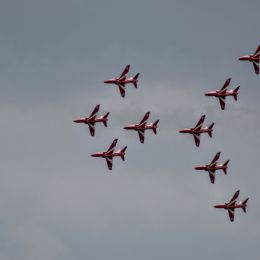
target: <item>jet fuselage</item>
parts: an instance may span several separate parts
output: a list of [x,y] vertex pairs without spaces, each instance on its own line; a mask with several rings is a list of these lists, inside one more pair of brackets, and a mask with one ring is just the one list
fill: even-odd
[[227,210],[229,209],[242,208],[242,209],[246,207],[247,205],[242,203],[242,202],[237,203],[239,204],[229,205],[228,204],[228,203],[216,205],[215,204],[214,208],[222,208]]
[[132,77],[129,78],[124,80],[121,80],[117,78],[105,80],[104,83],[109,84],[123,85],[132,83],[134,84],[135,82],[135,85],[138,81],[138,79],[135,79]]
[[199,130],[195,130],[195,128],[185,128],[179,131],[179,133],[183,133],[196,134],[205,133],[209,133],[213,131],[212,127],[211,129],[206,127],[207,128],[202,128]]
[[260,58],[258,57],[253,56],[249,55],[245,56],[242,56],[238,59],[241,60],[252,61],[250,62],[254,61],[260,61]]
[[73,121],[73,122],[78,123],[86,123],[84,124],[93,123],[101,122],[105,122],[109,119],[107,117],[101,116],[102,117],[92,118],[94,119],[84,118],[79,118]]
[[219,91],[210,91],[206,93],[205,92],[205,96],[209,96],[220,97],[230,96],[234,96],[238,94],[238,92],[233,90],[228,90],[230,91],[227,91],[223,93],[222,93]]
[[112,153],[110,151],[109,153],[105,152],[99,152],[91,154],[92,157],[103,157],[101,158],[112,157],[121,156],[125,154],[125,153],[120,150],[117,151]]
[[152,123],[151,123],[149,124],[148,124],[141,126],[134,124],[125,126],[124,129],[129,130],[134,130],[136,131],[141,130],[156,129],[157,127],[158,126]]
[[225,170],[229,167],[227,166],[222,165],[224,164],[220,164],[218,165],[217,165],[213,167],[212,167],[209,165],[200,165],[196,167],[193,168],[196,170],[202,170],[206,171],[217,170]]

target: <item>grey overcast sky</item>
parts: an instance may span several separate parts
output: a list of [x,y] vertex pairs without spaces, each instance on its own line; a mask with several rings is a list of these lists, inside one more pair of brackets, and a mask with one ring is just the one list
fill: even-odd
[[[213,259],[259,259],[260,231],[260,175],[259,171],[260,139],[260,77],[254,74],[252,64],[238,61],[239,56],[253,53],[260,42],[259,25],[260,0],[193,0],[137,1],[111,0],[107,1],[69,0],[0,0],[0,126],[1,130],[0,141],[0,260],[104,260]],[[95,139],[90,136],[85,126],[72,124],[75,117],[88,115],[97,103],[101,104],[100,115],[110,110],[109,128],[97,125]],[[146,111],[151,111],[151,120],[160,119],[157,137],[147,131],[145,144],[141,145],[136,134],[122,130],[124,124],[139,121]],[[117,88],[103,84],[103,80],[118,75],[126,64],[131,64],[130,74],[140,73],[140,81],[138,89],[128,86],[125,99],[121,98]],[[198,164],[208,163],[217,151],[221,151],[220,163],[230,158],[229,175],[217,174],[216,183],[212,186],[206,173],[194,172],[193,167]],[[178,134],[180,128],[192,126],[204,112],[206,116],[206,125],[215,121],[214,137],[202,136],[201,147],[196,148],[192,137]],[[108,172],[104,159],[92,158],[90,154],[107,148],[115,137],[119,139],[118,148],[128,145],[125,163],[115,157],[113,172]],[[220,88],[228,77],[232,78],[231,87],[241,86],[238,103],[228,97],[226,111],[221,111],[217,99],[203,96],[204,92]],[[214,204],[228,201],[237,189],[241,189],[240,198],[250,197],[247,215],[237,209],[234,223],[229,222],[227,211],[212,208]]]

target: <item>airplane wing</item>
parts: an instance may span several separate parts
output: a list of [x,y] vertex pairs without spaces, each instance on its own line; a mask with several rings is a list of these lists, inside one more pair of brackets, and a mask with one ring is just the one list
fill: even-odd
[[107,152],[108,153],[112,152],[115,147],[117,143],[118,139],[114,139],[112,143],[108,149]]
[[91,136],[94,136],[95,134],[95,124],[94,123],[90,123],[88,124],[89,128],[89,129]]
[[129,72],[130,66],[131,65],[127,65],[124,69],[122,73],[119,78],[121,80],[122,77],[123,79],[124,75],[125,77],[128,72]]
[[259,45],[254,54],[254,56],[258,54],[260,54],[260,45]]
[[145,131],[143,128],[142,130],[138,130],[138,132],[139,138],[141,143],[144,143]]
[[219,97],[219,102],[222,110],[226,109],[225,108],[225,96],[221,96],[223,97]]
[[113,162],[113,157],[106,157],[106,159],[107,165],[109,170],[112,170]]
[[118,85],[121,96],[121,97],[125,97],[125,89],[123,85],[121,84],[119,85]]
[[230,209],[229,207],[228,211],[230,220],[232,223],[234,220],[234,209]]
[[218,152],[213,159],[210,164],[210,166],[214,166],[218,160],[220,156],[220,152]]
[[228,78],[219,92],[222,93],[226,92],[228,86],[229,86],[231,79],[232,78]]
[[215,171],[209,171],[209,175],[211,183],[214,184],[215,180]]
[[254,67],[255,73],[258,74],[259,74],[259,67],[257,63],[253,62],[252,62]]
[[200,134],[193,134],[195,143],[198,148],[200,144]]
[[140,121],[139,125],[141,125],[147,121],[149,117],[150,113],[151,112],[147,112],[144,116],[142,120]]
[[235,203],[237,198],[238,198],[239,194],[240,191],[238,189],[233,196],[228,204],[229,205],[231,205]]
[[97,105],[96,106],[92,112],[89,117],[89,120],[91,117],[91,119],[95,117],[99,110],[100,106],[99,104]]
[[200,130],[202,126],[205,119],[205,115],[203,115],[200,119],[196,125],[194,129],[196,130]]

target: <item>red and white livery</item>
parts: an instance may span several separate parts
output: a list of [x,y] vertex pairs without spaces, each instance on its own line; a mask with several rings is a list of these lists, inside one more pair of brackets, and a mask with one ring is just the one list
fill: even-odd
[[145,135],[145,131],[149,129],[152,130],[153,130],[154,134],[157,134],[157,127],[159,120],[157,120],[153,123],[147,123],[147,121],[150,115],[150,112],[147,112],[144,116],[140,123],[136,124],[131,124],[124,127],[124,129],[128,130],[132,130],[137,131],[138,135],[139,135],[139,139],[141,143],[144,143]]
[[208,172],[209,174],[210,180],[213,185],[215,181],[215,172],[219,170],[222,170],[226,176],[227,172],[227,171],[229,160],[222,164],[217,164],[217,160],[218,161],[220,156],[220,152],[218,152],[213,159],[210,164],[202,165],[200,165],[193,168],[196,170],[203,170]]
[[222,110],[226,109],[225,108],[225,100],[227,96],[233,96],[236,101],[237,101],[237,97],[240,86],[233,90],[227,90],[228,86],[230,85],[231,79],[232,78],[228,78],[225,82],[223,86],[220,90],[212,91],[205,93],[205,96],[212,96],[218,98],[219,100],[220,105]]
[[134,76],[127,78],[127,75],[130,69],[130,65],[127,65],[124,69],[121,75],[118,77],[110,79],[104,81],[104,83],[109,84],[114,84],[118,86],[121,96],[121,97],[125,97],[125,88],[126,84],[133,84],[135,88],[137,88],[138,78],[140,74],[138,73]]
[[251,62],[252,62],[254,69],[256,74],[259,74],[259,69],[260,53],[260,44],[253,55],[242,56],[238,59],[241,60],[245,60]]
[[231,222],[235,221],[234,220],[235,209],[238,208],[242,208],[242,209],[246,214],[247,202],[249,198],[246,198],[242,203],[242,201],[237,203],[237,199],[239,195],[240,190],[237,190],[229,202],[224,204],[216,205],[215,204],[214,208],[222,208],[228,211],[229,217]]
[[107,151],[99,152],[91,154],[92,157],[101,157],[106,159],[107,165],[109,170],[112,170],[113,162],[113,158],[119,156],[124,162],[125,158],[125,152],[127,148],[127,146],[123,147],[125,148],[120,149],[117,151],[114,150],[117,143],[118,139],[114,139],[112,143],[108,149]]
[[109,112],[102,116],[97,117],[97,114],[99,110],[100,106],[98,103],[90,115],[89,117],[75,119],[74,122],[77,123],[81,123],[86,124],[89,126],[89,130],[92,137],[93,136],[95,135],[95,124],[101,122],[103,123],[105,127],[107,127],[107,123]]
[[208,134],[212,139],[212,135],[214,123],[213,123],[208,127],[202,127],[203,124],[205,119],[205,115],[202,115],[195,127],[191,128],[186,128],[179,131],[181,133],[188,133],[193,135],[196,146],[199,147],[200,145],[200,135],[203,133],[208,133]]

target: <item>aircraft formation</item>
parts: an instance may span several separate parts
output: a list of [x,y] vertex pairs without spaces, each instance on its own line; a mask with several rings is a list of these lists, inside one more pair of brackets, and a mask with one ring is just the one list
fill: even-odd
[[[119,77],[108,79],[103,82],[106,84],[113,84],[118,87],[121,97],[124,98],[126,91],[126,86],[131,84],[137,89],[140,72],[134,76],[128,77],[128,73],[130,69],[130,65],[127,65]],[[126,130],[135,130],[138,134],[140,143],[144,143],[146,130],[152,130],[156,136],[159,120],[157,120],[153,123],[149,123],[147,122],[150,116],[150,112],[147,112],[139,123],[133,124],[128,124],[122,128]],[[107,126],[109,112],[108,112],[102,116],[97,116],[101,105],[98,103],[88,117],[83,117],[75,119],[74,122],[88,125],[91,136],[95,136],[95,123],[103,123],[106,128]],[[202,127],[207,115],[202,115],[194,127],[181,129],[178,133],[187,133],[193,135],[196,147],[200,147],[200,138],[201,134],[208,134],[211,139],[212,137],[214,123],[212,123],[206,127]],[[211,184],[215,184],[215,172],[222,171],[226,176],[228,167],[229,160],[223,163],[218,163],[221,152],[218,152],[209,164],[200,165],[193,168],[196,170],[208,172]],[[226,102],[226,97],[231,96],[237,101],[237,97],[239,93],[240,85],[234,89],[228,90],[228,88],[231,82],[231,78],[228,78],[220,90],[206,92],[204,95],[209,97],[213,96],[219,99],[220,106],[222,110],[225,110]],[[98,152],[91,154],[92,157],[100,157],[106,159],[107,166],[110,171],[113,167],[113,157],[120,157],[124,162],[127,146],[115,151],[118,139],[114,139],[109,147],[106,151]],[[240,190],[236,191],[231,200],[227,203],[213,206],[216,208],[222,208],[228,210],[230,221],[233,222],[234,218],[235,208],[241,208],[246,213],[247,202],[249,198],[246,199],[242,202],[237,202]],[[260,44],[254,54],[240,57],[239,60],[244,60],[252,62],[256,74],[259,74],[260,48]]]

